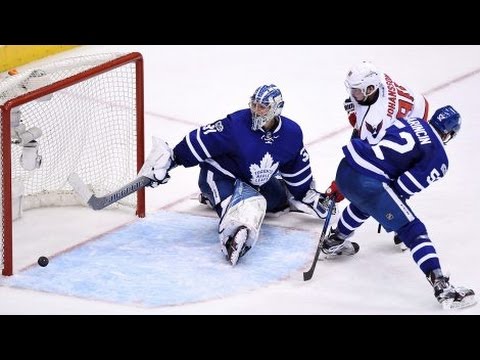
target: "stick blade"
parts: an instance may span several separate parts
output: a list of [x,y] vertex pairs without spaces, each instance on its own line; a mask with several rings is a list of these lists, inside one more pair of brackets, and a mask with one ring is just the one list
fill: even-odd
[[320,246],[321,245],[317,246],[316,252],[312,263],[310,269],[305,272],[303,272],[303,279],[304,281],[308,281],[312,279],[317,263],[319,256],[320,250]]
[[303,280],[305,281],[309,281],[313,276],[313,271],[308,271],[303,273]]
[[303,277],[304,281],[308,281],[312,279],[318,260],[319,262],[321,250],[327,231],[335,206],[335,202],[331,197],[327,213],[319,240],[313,260],[311,265],[309,269],[305,272],[303,272]]
[[88,205],[89,200],[94,196],[93,192],[92,192],[79,176],[77,173],[72,173],[68,176],[67,180],[68,182],[72,187],[74,191],[80,198],[84,203],[86,205]]

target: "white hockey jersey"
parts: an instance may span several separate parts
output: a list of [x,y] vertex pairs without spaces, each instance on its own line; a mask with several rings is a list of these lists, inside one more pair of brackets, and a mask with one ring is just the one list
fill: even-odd
[[354,127],[358,132],[358,136],[363,140],[367,139],[368,143],[375,144],[381,140],[385,133],[385,130],[393,124],[396,119],[401,119],[407,117],[422,118],[427,121],[428,115],[428,103],[422,94],[416,93],[410,89],[395,82],[386,73],[381,73],[380,77],[382,81],[379,90],[379,95],[377,101],[371,105],[361,105],[351,96],[350,98],[355,107],[354,113],[356,118],[354,121]]

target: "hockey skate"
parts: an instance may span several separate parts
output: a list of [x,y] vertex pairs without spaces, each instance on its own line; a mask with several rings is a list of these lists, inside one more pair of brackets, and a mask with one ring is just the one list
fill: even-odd
[[462,287],[454,287],[449,282],[449,278],[445,276],[438,270],[435,270],[426,277],[432,285],[434,290],[434,294],[439,303],[442,305],[443,309],[457,309],[467,307],[476,304],[475,294],[473,290]]
[[396,233],[393,240],[395,245],[395,246],[399,248],[402,252],[407,250],[408,248],[398,236]]
[[239,259],[241,257],[251,248],[246,245],[246,241],[248,237],[248,229],[242,225],[238,230],[234,236],[228,239],[225,245],[227,249],[227,259],[234,267]]
[[331,229],[329,234],[327,238],[323,242],[321,246],[322,251],[325,255],[324,258],[333,258],[341,255],[350,256],[356,254],[359,250],[359,246],[356,242],[352,242],[346,239],[343,235],[339,233],[337,229]]

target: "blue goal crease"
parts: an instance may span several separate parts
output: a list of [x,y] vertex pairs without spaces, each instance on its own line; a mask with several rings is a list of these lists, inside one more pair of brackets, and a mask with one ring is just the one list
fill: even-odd
[[217,232],[218,219],[163,211],[159,211],[144,218],[52,258],[47,267],[33,266],[1,281],[2,285],[128,305],[143,306],[148,308],[197,302],[224,297],[260,288],[289,277],[305,267],[311,259],[316,235],[311,232],[284,228],[263,224],[259,240],[254,248],[233,267],[225,259],[221,252]]

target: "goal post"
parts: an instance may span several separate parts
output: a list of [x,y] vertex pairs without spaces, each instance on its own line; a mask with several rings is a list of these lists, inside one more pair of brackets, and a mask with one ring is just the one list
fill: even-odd
[[[9,75],[0,74],[0,163],[1,187],[0,200],[1,234],[0,263],[3,275],[13,275],[13,222],[30,208],[53,206],[84,205],[68,183],[67,178],[73,172],[77,173],[96,194],[107,194],[135,178],[144,161],[144,94],[143,59],[140,53],[120,54],[116,53],[81,56],[47,63]],[[112,206],[125,206],[134,209],[137,216],[145,217],[145,191],[142,189]]]

